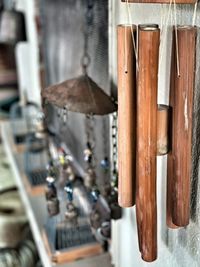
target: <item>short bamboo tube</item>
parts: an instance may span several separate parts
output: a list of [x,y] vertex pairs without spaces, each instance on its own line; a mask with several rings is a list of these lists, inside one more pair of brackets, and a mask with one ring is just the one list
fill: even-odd
[[163,105],[158,105],[157,118],[157,155],[159,156],[167,154],[169,150],[169,121],[170,111],[169,106]]
[[[168,184],[167,193],[167,220],[168,226],[174,228],[174,225],[181,227],[187,226],[189,224],[190,212],[190,188],[191,168],[192,162],[191,158],[192,144],[192,127],[193,101],[195,78],[194,76],[195,72],[195,62],[196,40],[197,31],[196,27],[188,26],[179,26],[177,29],[177,36],[178,52],[176,49],[175,28],[173,34],[172,62],[171,71],[170,105],[172,108],[172,149],[168,156],[168,177],[167,186]],[[177,70],[177,51],[179,58],[179,77]]]
[[135,190],[136,168],[136,60],[134,50],[133,39],[132,32],[135,38],[136,29],[136,25],[118,25],[117,29],[118,41],[118,157],[119,179],[119,193],[118,202],[121,207],[132,207],[135,203]]
[[137,161],[136,168],[136,209],[138,232],[140,249],[143,260],[149,262],[154,261],[157,257],[157,211],[156,188],[156,166],[157,144],[157,87],[159,50],[160,32],[157,25],[140,25],[138,35],[138,63],[139,65],[137,81],[137,142],[136,157]]

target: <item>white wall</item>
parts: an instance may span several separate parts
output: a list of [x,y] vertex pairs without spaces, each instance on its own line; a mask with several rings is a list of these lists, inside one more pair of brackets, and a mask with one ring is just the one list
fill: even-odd
[[[157,178],[158,218],[158,260],[152,263],[145,263],[141,258],[138,247],[137,231],[136,226],[135,208],[130,208],[124,209],[123,219],[117,222],[113,222],[113,231],[112,254],[113,262],[116,267],[140,267],[144,266],[175,267],[195,267],[200,266],[200,239],[199,210],[200,204],[199,200],[200,190],[198,180],[198,168],[199,164],[196,152],[193,151],[193,162],[197,162],[192,180],[196,179],[196,187],[191,198],[197,203],[194,217],[187,228],[179,230],[171,230],[166,227],[166,156],[162,157],[158,157]],[[126,5],[119,0],[110,0],[110,77],[114,84],[117,85],[117,74],[116,33],[116,25],[123,23],[131,23],[135,24],[154,23],[161,24],[161,16],[163,19],[163,14],[167,14],[169,5],[135,4],[131,4],[131,13],[132,21],[128,20]],[[165,26],[161,38],[161,48],[164,44],[162,61],[160,65],[158,103],[168,104],[169,94],[169,77],[171,41],[171,29],[170,25],[173,24],[173,8],[168,22]],[[193,11],[194,5],[190,6],[177,6],[177,20],[178,24],[192,24]],[[198,77],[196,92],[196,106],[194,114],[197,122],[198,104],[197,100],[199,93],[199,79]],[[199,42],[198,40],[197,60],[198,58],[197,75],[199,78]],[[200,10],[197,13],[197,25],[200,25]],[[195,122],[195,128],[194,132],[197,131],[198,126]],[[198,141],[194,137],[194,147]]]
[[26,90],[27,94],[28,100],[35,102],[39,104],[41,103],[41,98],[40,94],[41,88],[39,70],[39,57],[38,38],[36,29],[35,18],[35,7],[34,0],[17,0],[17,9],[21,10],[25,14],[25,18],[27,31],[27,42],[22,42],[17,44],[16,49],[16,57],[18,69],[19,88],[21,93]]

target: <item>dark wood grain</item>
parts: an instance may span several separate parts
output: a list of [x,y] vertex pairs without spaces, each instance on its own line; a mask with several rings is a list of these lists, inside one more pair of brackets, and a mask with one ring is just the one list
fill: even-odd
[[137,128],[136,173],[136,210],[138,230],[140,251],[143,259],[148,262],[154,261],[157,257],[157,216],[156,183],[156,166],[157,144],[157,88],[158,66],[160,31],[155,25],[144,26],[139,25],[138,42],[138,55],[139,65],[137,85]]
[[[170,0],[128,0],[129,3],[147,3],[152,4],[150,3],[159,4],[169,4],[170,2]],[[196,3],[196,0],[176,0],[176,4],[192,4]],[[127,2],[127,0],[121,0],[121,2]]]
[[136,61],[135,57],[133,41],[132,36],[132,30],[135,34],[136,30],[136,26],[119,25],[118,28],[118,97],[118,157],[119,179],[119,193],[118,202],[121,207],[132,207],[135,203],[135,191],[136,169]]
[[197,32],[195,27],[180,26],[177,30],[178,42],[178,47],[180,72],[180,76],[178,78],[177,68],[175,42],[175,29],[173,35],[172,63],[171,70],[170,106],[172,107],[172,149],[168,157],[167,205],[167,211],[168,225],[170,228],[170,222],[173,229],[173,225],[183,227],[189,224],[190,212],[190,183],[191,171],[192,129],[193,101],[195,78],[194,80],[195,66],[196,36]]

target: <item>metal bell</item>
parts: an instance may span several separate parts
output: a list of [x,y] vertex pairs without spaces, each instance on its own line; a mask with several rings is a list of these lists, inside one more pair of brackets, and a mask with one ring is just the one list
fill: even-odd
[[122,215],[122,208],[117,204],[119,203],[111,203],[110,207],[111,213],[111,217],[114,221],[115,220],[121,219]]
[[53,198],[53,199],[47,201],[47,209],[50,217],[54,216],[58,214],[59,214],[60,210],[59,205],[59,200],[57,198]]
[[46,179],[48,183],[45,189],[45,194],[46,200],[50,200],[56,198],[57,198],[57,191],[54,183],[55,181],[53,177],[47,177],[47,179]]
[[73,203],[68,203],[66,207],[67,209],[65,213],[65,218],[68,220],[73,220],[77,218],[78,216],[78,211],[76,207],[75,207]]
[[101,226],[101,216],[97,210],[93,210],[91,214],[90,215],[90,223],[92,228],[97,229]]
[[25,23],[24,14],[21,12],[20,12],[13,9],[11,10],[5,10],[1,13],[0,30],[0,43],[14,45],[18,42],[22,41],[26,41],[26,36]]
[[109,221],[106,221],[101,224],[101,228],[98,229],[99,233],[102,238],[103,239],[105,240],[110,239],[111,235],[111,226]]
[[95,182],[95,174],[94,170],[90,169],[88,169],[86,175],[85,173],[84,181],[84,185],[88,188],[92,188],[94,186]]
[[100,164],[101,166],[104,170],[108,170],[109,168],[109,161],[107,157],[106,156],[103,160],[102,159]]

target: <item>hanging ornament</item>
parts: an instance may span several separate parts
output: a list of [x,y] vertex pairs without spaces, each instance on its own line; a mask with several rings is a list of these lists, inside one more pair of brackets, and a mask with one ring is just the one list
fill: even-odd
[[47,167],[47,168],[49,175],[46,179],[47,184],[45,190],[45,195],[47,202],[47,209],[50,217],[54,216],[58,214],[59,214],[60,210],[59,205],[59,201],[57,195],[57,190],[55,184],[55,180],[54,176],[51,176],[55,173],[53,165],[51,161],[50,163]]
[[49,216],[52,217],[58,215],[60,211],[59,206],[59,202],[58,198],[53,198],[49,200],[47,200],[47,208]]
[[84,179],[84,183],[87,188],[90,189],[95,185],[96,180],[96,176],[95,172],[93,168],[88,168],[85,175]]
[[116,105],[108,95],[88,76],[88,68],[91,60],[88,51],[88,43],[89,35],[91,34],[93,25],[93,14],[94,2],[92,1],[88,4],[86,14],[86,20],[84,32],[84,52],[81,61],[83,75],[76,78],[71,79],[58,84],[47,88],[42,91],[42,97],[52,104],[62,109],[65,108],[70,111],[82,113],[87,114],[99,115],[103,115],[108,114],[113,112],[117,109]]
[[24,15],[22,12],[16,11],[15,6],[15,1],[12,1],[12,7],[9,9],[5,9],[6,4],[6,0],[4,0],[4,8],[2,12],[1,11],[0,34],[0,43],[12,45],[16,45],[17,43],[22,41],[26,41],[26,35],[25,22]]
[[46,200],[50,200],[54,198],[57,198],[57,191],[55,185],[55,179],[53,177],[49,176],[48,178],[47,176],[46,182],[47,180],[47,185],[45,189],[45,192]]
[[110,166],[109,161],[107,157],[105,157],[102,161],[101,159],[101,163],[100,163],[102,168],[107,171],[108,170]]
[[64,188],[65,193],[66,191],[67,197],[67,202],[65,215],[65,219],[71,221],[75,222],[76,221],[77,221],[78,214],[78,210],[77,209],[73,203],[73,192],[72,183],[70,182],[68,182]]
[[89,142],[87,142],[87,147],[84,151],[84,160],[89,163],[91,163],[92,159],[92,151],[91,146]]

